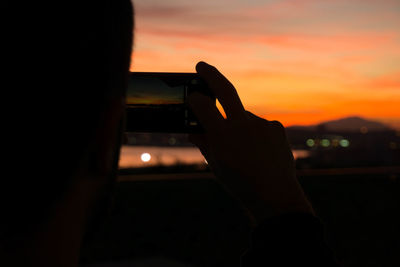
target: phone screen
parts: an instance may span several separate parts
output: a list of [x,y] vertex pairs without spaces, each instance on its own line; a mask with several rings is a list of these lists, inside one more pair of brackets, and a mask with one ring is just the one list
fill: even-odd
[[172,133],[193,132],[198,132],[200,127],[198,122],[186,103],[188,93],[195,90],[202,91],[199,77],[193,73],[131,73],[130,79],[127,92],[127,131],[136,132],[168,132]]
[[173,105],[180,105],[184,104],[184,96],[185,88],[184,84],[169,84],[164,80],[159,77],[143,76],[133,76],[129,85],[127,95],[127,104],[132,108],[153,108],[161,106]]

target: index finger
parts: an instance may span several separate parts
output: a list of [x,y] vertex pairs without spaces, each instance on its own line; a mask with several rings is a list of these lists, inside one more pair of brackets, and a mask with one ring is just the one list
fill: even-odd
[[196,65],[196,69],[198,73],[206,82],[223,107],[226,114],[228,118],[243,118],[245,115],[245,110],[242,103],[236,90],[230,81],[214,67],[204,62],[200,62]]

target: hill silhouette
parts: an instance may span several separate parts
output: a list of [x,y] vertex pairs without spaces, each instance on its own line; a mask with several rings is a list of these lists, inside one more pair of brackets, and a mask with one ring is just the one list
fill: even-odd
[[362,117],[353,116],[349,117],[323,122],[316,125],[306,126],[294,126],[288,127],[288,129],[297,130],[307,130],[312,131],[323,128],[324,129],[330,131],[353,132],[360,132],[366,131],[371,132],[392,130],[390,127],[382,123],[375,121],[362,118]]

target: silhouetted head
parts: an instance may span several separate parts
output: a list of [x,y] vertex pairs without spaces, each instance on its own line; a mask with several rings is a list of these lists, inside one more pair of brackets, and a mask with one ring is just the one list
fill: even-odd
[[58,204],[64,197],[69,188],[79,179],[95,179],[103,175],[112,180],[117,165],[123,121],[124,97],[130,63],[133,34],[133,9],[129,0],[108,0],[106,1],[32,1],[28,2],[8,1],[2,4],[2,13],[6,15],[6,30],[2,37],[5,47],[2,52],[2,65],[6,67],[2,83],[4,116],[2,127],[4,133],[2,150],[4,156],[0,189],[1,201],[0,239],[10,241],[25,238],[52,215]]

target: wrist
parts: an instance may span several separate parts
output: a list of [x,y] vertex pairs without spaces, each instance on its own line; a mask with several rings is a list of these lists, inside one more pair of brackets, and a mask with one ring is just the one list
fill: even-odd
[[290,213],[308,213],[314,215],[316,215],[310,203],[306,197],[303,190],[297,181],[295,176],[293,177],[276,180],[272,183],[272,179],[252,179],[235,176],[231,176],[223,184],[232,194],[238,198],[248,211],[252,214],[256,224],[266,219]]

